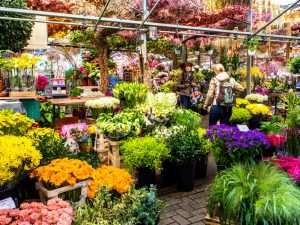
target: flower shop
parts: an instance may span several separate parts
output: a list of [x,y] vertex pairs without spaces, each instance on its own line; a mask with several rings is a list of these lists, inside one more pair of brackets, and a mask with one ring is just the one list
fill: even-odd
[[[5,0],[0,3],[0,42],[0,225],[36,225],[144,225],[189,224],[225,225],[232,224],[255,225],[300,224],[300,53],[298,29],[299,1],[288,3],[279,0],[225,1],[194,0],[190,1],[146,0],[125,1],[67,0]],[[226,76],[226,80],[217,80],[220,75]],[[218,117],[218,123],[213,122],[212,117]],[[202,183],[209,184],[206,188],[200,187]]]

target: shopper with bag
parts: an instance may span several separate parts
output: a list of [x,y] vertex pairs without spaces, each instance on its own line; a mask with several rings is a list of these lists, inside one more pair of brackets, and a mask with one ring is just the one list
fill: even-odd
[[243,91],[244,89],[242,85],[236,82],[234,78],[232,78],[226,73],[224,68],[222,64],[217,64],[214,68],[216,75],[210,82],[209,88],[203,108],[206,111],[210,105],[212,105],[210,110],[209,117],[209,125],[215,125],[220,119],[220,123],[223,124],[229,125],[229,120],[232,114],[232,107],[235,103],[235,97],[234,90]]
[[177,82],[177,86],[180,92],[180,102],[182,107],[186,109],[189,109],[191,106],[191,91],[192,87],[195,87],[196,85],[194,82],[194,78],[192,72],[192,63],[187,63],[183,65],[181,65],[183,71],[179,78]]

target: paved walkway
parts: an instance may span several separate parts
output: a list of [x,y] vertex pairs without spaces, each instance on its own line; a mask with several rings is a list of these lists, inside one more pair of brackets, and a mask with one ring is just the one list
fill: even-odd
[[166,208],[161,216],[159,225],[186,225],[190,224],[199,225],[204,225],[203,221],[205,217],[207,212],[206,207],[209,193],[207,189],[212,179],[207,179],[203,180],[199,180],[195,182],[194,189],[193,191],[186,193],[176,191],[176,186],[163,189],[159,190],[159,198],[166,203]]

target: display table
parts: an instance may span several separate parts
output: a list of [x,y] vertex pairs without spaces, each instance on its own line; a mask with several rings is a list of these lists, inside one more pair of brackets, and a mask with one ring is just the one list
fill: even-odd
[[0,100],[12,100],[16,99],[21,101],[19,102],[23,102],[22,103],[25,109],[26,109],[27,115],[29,118],[37,120],[40,119],[40,111],[39,107],[38,96],[33,96],[35,97],[0,97]]
[[[85,105],[85,102],[90,100],[99,99],[99,97],[94,97],[96,98],[86,98],[74,99],[70,98],[56,99],[50,99],[50,101],[53,105],[53,127],[55,127],[55,117],[56,105],[58,110],[58,115],[60,115],[60,107],[63,106],[68,106],[81,105]],[[58,123],[57,125],[59,130],[60,128],[60,117],[58,117]]]

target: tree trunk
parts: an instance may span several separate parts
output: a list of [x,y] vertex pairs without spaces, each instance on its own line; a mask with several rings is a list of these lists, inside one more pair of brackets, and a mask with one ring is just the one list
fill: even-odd
[[108,59],[108,50],[109,46],[106,37],[99,37],[96,41],[95,45],[98,51],[99,57],[99,62],[101,73],[101,82],[100,89],[103,93],[107,93],[108,89]]

